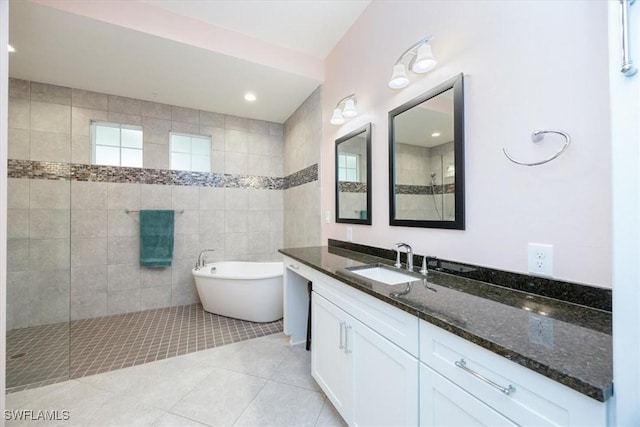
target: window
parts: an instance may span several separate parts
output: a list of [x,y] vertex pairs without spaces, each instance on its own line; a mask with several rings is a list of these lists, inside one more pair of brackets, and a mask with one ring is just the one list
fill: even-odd
[[338,161],[338,180],[341,181],[359,182],[359,159],[358,155],[350,154],[339,154]]
[[200,136],[177,133],[170,133],[170,168],[174,170],[179,170],[205,172],[211,172],[211,138],[206,136]]
[[143,167],[143,136],[142,127],[138,126],[104,122],[91,122],[92,158],[92,164],[114,166],[139,167]]

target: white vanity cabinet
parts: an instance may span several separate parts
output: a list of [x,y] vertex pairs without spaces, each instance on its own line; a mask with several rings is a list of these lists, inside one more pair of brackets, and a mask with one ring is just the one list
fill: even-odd
[[571,426],[580,427],[608,425],[608,405],[590,398],[542,375],[509,361],[494,353],[431,324],[420,320],[420,425],[425,426],[512,426]]
[[[407,331],[413,331],[411,350],[416,350],[418,336],[417,318],[367,295],[349,288],[331,278],[318,274],[314,280],[312,327],[312,375],[348,424],[354,426],[371,426],[375,425],[404,426],[418,424],[418,358],[380,334],[380,329],[397,330],[393,338],[399,341],[407,341]],[[377,318],[365,324],[365,319],[356,319],[357,313],[368,312]]]

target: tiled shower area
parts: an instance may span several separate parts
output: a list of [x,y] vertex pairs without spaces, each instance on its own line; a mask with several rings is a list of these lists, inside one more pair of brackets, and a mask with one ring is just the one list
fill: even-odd
[[[9,105],[7,337],[7,387],[13,391],[197,351],[282,331],[282,321],[264,324],[239,321],[205,313],[200,306],[191,271],[200,250],[214,249],[207,261],[228,260],[265,261],[280,260],[279,247],[320,244],[319,219],[318,151],[307,148],[320,146],[319,93],[318,89],[285,124],[280,124],[10,78]],[[90,122],[94,120],[142,126],[144,143],[143,168],[91,165]],[[139,265],[138,213],[139,209],[172,209],[176,212],[173,261],[170,268],[144,268]],[[169,131],[211,136],[211,173],[169,170]],[[285,234],[285,218],[290,229]]]
[[205,312],[199,303],[81,320],[12,330],[7,333],[7,366],[6,373],[7,393],[110,371],[182,355],[272,334],[282,332],[282,320],[265,323],[257,323],[234,319]]

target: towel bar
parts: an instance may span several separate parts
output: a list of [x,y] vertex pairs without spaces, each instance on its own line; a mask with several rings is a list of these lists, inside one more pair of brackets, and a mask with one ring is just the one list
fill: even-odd
[[[125,213],[139,212],[139,210],[135,210],[125,209]],[[181,214],[184,213],[184,209],[180,209],[182,210],[177,210],[174,212],[179,213]]]

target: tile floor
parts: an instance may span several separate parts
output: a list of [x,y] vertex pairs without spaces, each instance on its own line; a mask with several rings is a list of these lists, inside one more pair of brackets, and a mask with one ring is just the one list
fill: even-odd
[[51,422],[7,420],[7,427],[27,425],[54,426],[176,426],[344,426],[345,424],[310,375],[310,353],[299,346],[291,347],[282,332],[275,334],[162,360],[13,393],[7,395],[6,407],[10,410],[31,410],[68,411],[69,419]]
[[185,354],[275,333],[282,331],[282,320],[266,323],[256,323],[220,316],[205,312],[200,304],[191,304],[102,317],[57,324],[13,330],[7,333],[7,391],[12,392],[113,370]]

